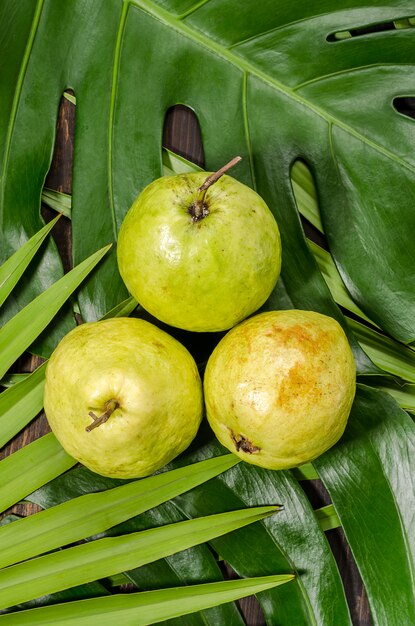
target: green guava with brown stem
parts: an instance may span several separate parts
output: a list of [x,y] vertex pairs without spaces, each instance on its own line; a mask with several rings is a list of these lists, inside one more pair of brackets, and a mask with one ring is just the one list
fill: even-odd
[[220,341],[208,360],[204,380],[205,401],[208,420],[219,441],[246,462],[272,469],[292,468],[314,459],[335,444],[344,432],[355,393],[356,370],[354,358],[344,331],[333,318],[312,311],[284,310],[267,312],[254,316],[235,327]]
[[207,176],[206,171],[159,178],[144,189],[127,214],[120,230],[117,247],[118,262],[120,273],[129,291],[146,310],[164,323],[190,331],[219,331],[228,329],[255,311],[267,300],[279,276],[281,264],[281,244],[277,223],[263,199],[252,189],[223,173],[238,161],[238,156],[220,170]]
[[80,325],[65,336],[52,355],[47,365],[44,399],[45,412],[51,428],[65,450],[72,456],[93,471],[106,476],[121,478],[135,478],[149,475],[163,466],[183,451],[195,437],[202,418],[203,402],[201,381],[195,361],[186,348],[168,334],[146,321],[130,318],[116,318]]

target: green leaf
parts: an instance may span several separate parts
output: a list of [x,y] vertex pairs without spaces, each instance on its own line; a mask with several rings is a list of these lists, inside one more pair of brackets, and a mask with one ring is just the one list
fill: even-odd
[[337,445],[314,462],[320,476],[330,495],[363,580],[367,593],[373,618],[375,624],[393,626],[415,623],[415,600],[414,591],[415,569],[415,530],[413,513],[415,460],[413,451],[415,444],[415,425],[409,416],[401,410],[392,398],[382,392],[359,385],[355,401],[345,434]]
[[410,382],[415,382],[415,351],[380,333],[352,319],[348,318],[348,323],[359,342],[365,351],[376,364],[385,371],[389,372]]
[[171,175],[175,175],[185,173],[202,171],[202,168],[188,160],[176,154],[170,150],[163,148],[162,153],[163,175],[167,176]]
[[0,381],[0,386],[7,388],[8,388],[19,382],[21,382],[27,378],[29,377],[30,373],[14,373],[8,372]]
[[76,105],[76,97],[68,92],[66,90],[63,94],[64,98],[66,99],[73,104]]
[[[128,579],[132,582],[142,591],[196,584],[217,582],[223,579],[223,574],[214,555],[208,546],[204,544],[192,548],[127,572]],[[168,502],[152,510],[109,531],[110,535],[116,535],[182,521],[187,518]],[[186,620],[186,626],[216,626],[221,623],[227,626],[246,626],[235,604],[225,604],[193,615]],[[178,619],[171,622],[169,619],[168,626],[182,626],[182,621]]]
[[66,217],[71,219],[72,199],[71,195],[51,189],[46,188],[44,187],[42,191],[42,202],[51,208],[62,214]]
[[13,514],[9,514],[0,518],[0,526],[4,526],[12,522],[22,519],[20,516]]
[[105,315],[101,319],[105,320],[114,317],[119,317],[128,316],[137,308],[138,304],[136,300],[131,296],[125,300],[115,307]]
[[[157,561],[128,571],[128,579],[137,585],[140,590],[146,590],[223,580],[223,575],[209,548],[205,545],[200,545]],[[121,481],[99,476],[82,467],[77,467],[56,479],[30,495],[27,499],[45,508],[57,505],[61,502],[92,491],[112,488]],[[104,532],[99,536],[116,536],[172,523],[186,519],[183,515],[166,503],[135,517]],[[216,626],[223,623],[229,626],[243,626],[243,621],[235,605],[225,605],[203,612],[203,615],[195,614],[188,618],[188,626]],[[179,619],[176,626],[183,626]]]
[[[211,13],[210,3],[202,5],[184,19],[176,18],[169,2],[158,3],[147,0],[128,2],[108,0],[97,14],[93,5],[76,4],[58,8],[49,0],[27,9],[6,1],[4,6],[4,16],[13,15],[18,25],[18,44],[6,38],[2,42],[3,54],[18,54],[5,79],[6,100],[3,125],[8,158],[3,161],[3,217],[9,219],[9,200],[20,172],[8,166],[11,162],[24,163],[37,173],[15,201],[14,220],[25,222],[37,215],[40,190],[49,164],[58,103],[65,85],[70,83],[78,101],[77,138],[75,150],[73,200],[76,209],[72,220],[75,262],[93,251],[99,242],[115,240],[123,217],[140,190],[163,172],[160,141],[166,110],[175,102],[184,102],[193,107],[200,121],[208,170],[215,169],[237,153],[245,157],[238,174],[242,181],[254,186],[270,205],[280,223],[284,250],[282,285],[293,307],[320,310],[342,320],[304,242],[291,183],[291,164],[301,155],[318,174],[321,170],[325,185],[316,175],[318,198],[330,196],[341,188],[339,171],[329,156],[329,133],[337,117],[295,91],[285,62],[264,64],[255,45],[264,45],[271,57],[277,53],[271,35],[261,34],[264,26],[267,32],[275,21],[287,37],[296,7],[289,5],[275,10],[249,0],[235,10],[235,0],[217,0],[221,26],[210,16],[205,24],[203,15]],[[117,271],[115,254],[111,254],[80,291],[79,303],[84,320],[98,319],[127,296]],[[134,77],[147,75],[149,50],[156,72],[138,97]],[[324,17],[314,16],[311,10],[297,26],[320,28],[326,37]],[[360,373],[374,373],[373,367],[354,343]],[[339,58],[337,44],[325,43],[324,63],[334,49],[333,63],[350,59],[350,53]],[[184,57],[187,61],[184,81],[177,81],[171,69]],[[232,47],[242,37],[253,28],[251,42]],[[344,15],[329,6],[326,15],[341,20]],[[28,126],[36,130],[30,136],[30,155],[24,130]],[[46,57],[51,45],[57,51],[53,62]],[[47,88],[40,96],[34,86],[47,83]],[[396,39],[405,38],[407,30],[395,31]],[[364,212],[365,206],[353,200],[353,207]],[[284,56],[295,66],[297,55]],[[30,93],[31,108],[23,106]],[[87,77],[96,76],[93,86]],[[348,126],[339,119],[342,131]],[[361,9],[355,16],[364,19]],[[376,268],[385,267],[377,259]],[[382,297],[382,307],[390,301]],[[274,75],[281,70],[285,77]]]
[[0,394],[0,448],[6,444],[9,440],[23,428],[42,410],[46,363],[36,369],[33,373],[26,377],[21,381],[16,383]]
[[[365,352],[375,364],[385,371],[415,383],[415,352],[410,348],[351,318],[347,318],[350,327]],[[351,299],[343,283],[331,256],[328,252],[313,242],[309,240],[308,244],[336,303],[368,322],[373,323]]]
[[341,527],[341,524],[333,505],[334,504],[329,504],[314,511],[319,524],[323,531],[325,531]]
[[47,224],[37,233],[17,250],[0,268],[0,307],[15,286],[32,259],[47,236],[59,218],[59,216]]
[[30,626],[50,624],[58,625],[63,623],[75,626],[94,626],[98,622],[104,626],[112,626],[117,622],[126,626],[144,626],[211,607],[224,602],[228,602],[290,582],[294,576],[286,575],[276,575],[254,579],[237,580],[178,588],[124,595],[115,595],[110,597],[48,607],[29,612],[0,617],[0,623],[8,626],[19,625]]
[[309,239],[308,244],[322,274],[336,303],[363,319],[372,322],[354,302],[351,298],[344,285],[338,272],[330,253],[325,250]]
[[0,371],[0,379],[13,363],[48,324],[68,298],[106,253],[110,246],[106,246],[86,259],[43,293],[30,303],[10,320],[0,331],[0,352],[1,356]]
[[0,512],[5,510],[36,489],[54,478],[74,465],[76,461],[65,452],[51,432],[0,461]]
[[297,467],[292,470],[293,475],[299,480],[313,480],[319,478],[318,474],[312,463],[307,463]]
[[222,514],[213,515],[119,537],[112,537],[98,540],[42,556],[7,568],[0,571],[0,609],[43,595],[112,575],[155,560],[239,528],[243,526],[260,520],[276,511],[276,507],[259,507]]
[[[276,516],[270,518],[261,525],[241,530],[211,542],[214,549],[241,576],[261,576],[275,572],[284,573],[295,572],[296,578],[292,585],[276,589],[263,594],[259,598],[267,623],[282,626],[333,626],[351,625],[350,617],[337,567],[326,538],[303,491],[289,471],[270,471],[248,464],[242,463],[215,479],[174,500],[174,504],[189,517],[206,514],[210,510],[222,511],[239,506],[254,506],[261,502],[281,502],[285,509]],[[192,459],[219,453],[220,449],[215,443],[198,450]],[[179,462],[189,462],[186,457]]]
[[110,592],[100,582],[94,581],[94,582],[72,587],[71,589],[65,590],[52,594],[47,594],[39,598],[22,603],[17,604],[12,607],[0,611],[0,619],[7,624],[7,618],[2,616],[6,614],[11,614],[15,615],[14,619],[16,619],[20,612],[25,611],[24,616],[27,616],[26,610],[51,605],[55,605],[58,603],[67,603],[71,601],[83,600],[89,598],[95,598],[102,596],[110,595]]
[[297,159],[293,165],[291,171],[291,179],[293,191],[300,214],[308,220],[320,233],[324,233],[318,204],[317,193],[312,175],[305,163]]
[[[174,499],[173,505],[168,503],[110,530],[106,534],[128,533],[180,519],[177,515],[178,510],[187,517],[207,515],[213,511],[222,511],[268,503],[282,503],[285,509],[276,516],[272,516],[266,523],[235,532],[214,544],[215,551],[228,561],[241,577],[295,572],[297,577],[293,585],[273,590],[261,596],[262,607],[269,623],[277,623],[282,626],[319,624],[317,626],[350,626],[350,619],[341,581],[332,553],[306,496],[290,472],[275,472],[263,470],[247,464],[240,464],[222,475],[189,492],[185,496]],[[70,498],[92,491],[105,489],[114,485],[114,481],[93,474],[82,468],[75,468],[29,496],[29,500],[43,507],[49,507]],[[173,568],[187,583],[205,579],[193,565],[198,562],[214,575],[208,559],[202,554],[191,554],[178,558],[177,554],[160,563],[145,567],[143,572],[134,569],[132,580],[141,586],[144,580],[145,588],[178,584],[169,570]],[[195,444],[198,451],[184,455],[169,465],[176,467],[224,453],[217,444],[201,445],[204,435],[202,430]]]
[[239,460],[234,456],[229,454],[219,458],[212,459],[176,470],[159,474],[139,481],[135,481],[100,493],[85,495],[24,519],[19,523],[0,530],[0,568],[19,562],[101,532],[180,494],[204,482],[237,464]]
[[415,412],[415,383],[405,383],[396,380],[383,378],[375,378],[377,377],[371,379],[371,386],[374,386],[390,394],[395,400],[401,408],[411,412]]
[[[190,172],[202,171],[202,168],[184,158],[165,148],[162,149],[163,170],[163,175],[167,176]],[[44,187],[42,191],[42,202],[51,208],[71,219],[72,215],[72,195]],[[76,104],[76,98],[66,93],[63,95],[74,104]]]
[[111,587],[117,587],[121,585],[127,584],[130,582],[126,575],[124,573],[120,573],[109,577],[106,579],[111,585]]

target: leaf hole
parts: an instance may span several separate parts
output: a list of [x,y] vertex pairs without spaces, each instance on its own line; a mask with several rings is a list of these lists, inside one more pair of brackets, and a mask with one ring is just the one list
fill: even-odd
[[204,153],[200,125],[197,117],[194,111],[190,108],[182,104],[178,104],[168,109],[165,117],[163,133],[163,146],[168,149],[185,158],[199,166],[204,168]]
[[334,43],[362,36],[374,34],[381,32],[383,32],[406,29],[415,27],[415,16],[403,18],[366,25],[347,30],[338,31],[330,34],[326,37],[326,41],[330,43]]
[[410,119],[415,120],[415,96],[400,96],[393,99],[393,106],[396,111],[400,114],[410,118]]
[[327,248],[323,227],[321,220],[316,186],[314,178],[310,168],[305,160],[301,158],[297,158],[292,164],[290,171],[291,184],[293,193],[300,215],[304,231],[306,236],[322,247]]
[[[75,98],[72,90],[66,90],[60,99],[56,129],[54,150],[49,170],[46,176],[42,196],[42,202],[41,213],[44,220],[48,222],[56,216],[56,212],[62,212],[60,205],[64,199],[54,192],[70,195],[72,191],[72,176],[74,141],[75,118],[76,114]],[[72,269],[72,230],[70,217],[70,211],[65,209],[64,213],[53,229],[52,233],[62,260],[65,273]],[[71,198],[67,198],[69,205]]]

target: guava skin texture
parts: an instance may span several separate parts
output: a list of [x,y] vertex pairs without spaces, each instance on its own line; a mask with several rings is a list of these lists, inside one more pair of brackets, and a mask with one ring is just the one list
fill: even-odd
[[292,468],[314,459],[335,444],[344,432],[355,393],[356,368],[352,352],[343,329],[333,318],[314,312],[295,310],[264,312],[243,322],[231,330],[217,345],[207,364],[204,380],[205,401],[208,420],[219,441],[244,461],[270,469]]
[[[107,320],[80,325],[65,336],[52,355],[47,366],[44,399],[44,408],[52,431],[68,453],[94,472],[116,478],[133,478],[147,476],[163,466],[189,446],[196,434],[202,418],[203,405],[201,380],[193,357],[178,341],[148,322],[131,318],[115,318]],[[107,421],[87,432],[86,430],[94,421],[89,412],[101,417],[112,400],[119,404]]]
[[117,249],[119,270],[128,290],[147,311],[169,325],[196,332],[226,330],[257,310],[268,298],[279,276],[281,264],[281,245],[278,227],[272,213],[259,195],[248,187],[225,174],[206,191],[205,204],[208,214],[197,222],[188,211],[197,198],[198,189],[210,173],[202,172],[160,178],[145,188],[134,203],[123,222],[119,235]]

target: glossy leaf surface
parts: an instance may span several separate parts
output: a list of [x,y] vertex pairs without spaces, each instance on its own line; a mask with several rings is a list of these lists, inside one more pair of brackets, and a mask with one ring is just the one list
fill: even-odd
[[[205,545],[200,545],[129,571],[127,580],[134,583],[142,590],[147,590],[223,580],[223,575],[210,549]],[[60,503],[93,492],[113,488],[121,483],[121,481],[99,476],[80,466],[62,475],[29,496],[28,500],[37,504],[44,508],[54,507]],[[104,532],[100,536],[116,536],[148,529],[185,520],[186,517],[167,503],[131,519]],[[223,623],[229,626],[243,626],[244,623],[235,605],[227,604],[204,611],[202,615],[194,613],[186,618],[186,626],[216,626]],[[167,622],[169,626],[181,626],[180,619]]]
[[409,347],[403,345],[392,339],[350,318],[348,322],[353,332],[367,353],[382,369],[413,383],[415,382],[415,351]]
[[[210,583],[222,580],[224,576],[214,554],[207,544],[200,545],[149,564],[129,571],[126,574],[129,580],[135,584],[142,591],[153,590],[202,583]],[[136,518],[109,531],[110,536],[135,530],[161,526],[167,523],[176,523],[187,518],[167,501],[166,503]],[[186,626],[216,626],[221,623],[227,626],[245,626],[245,622],[235,604],[227,604],[205,610],[201,613],[194,613],[186,618]],[[167,621],[166,626],[183,626],[183,617]]]
[[414,474],[415,426],[412,419],[385,393],[360,385],[345,434],[339,443],[314,463],[324,484],[328,490],[365,584],[374,621],[378,625],[398,626],[415,622],[414,568],[415,558]]
[[[338,570],[325,536],[302,489],[289,471],[269,471],[248,464],[242,463],[209,483],[188,493],[186,498],[175,498],[174,503],[189,517],[202,514],[210,509],[225,510],[239,506],[241,502],[247,507],[266,501],[282,504],[285,508],[278,515],[251,529],[248,533],[241,530],[221,539],[211,542],[214,548],[231,566],[241,576],[265,575],[275,571],[282,573],[294,572],[297,576],[295,581],[289,586],[264,593],[258,598],[268,623],[284,626],[301,625],[350,625],[350,619]],[[208,455],[220,452],[215,443],[195,454],[197,459],[204,453]]]
[[[75,260],[83,258],[102,244],[114,239],[126,210],[142,187],[162,172],[160,146],[165,111],[178,101],[193,107],[201,124],[207,169],[216,169],[237,152],[246,157],[235,176],[257,188],[277,216],[283,236],[284,262],[281,281],[267,306],[312,308],[341,319],[307,247],[296,211],[295,180],[289,180],[293,162],[301,156],[313,171],[324,227],[336,264],[355,302],[372,320],[404,343],[415,337],[414,263],[412,254],[414,161],[413,157],[414,121],[394,110],[393,98],[412,91],[414,30],[408,27],[338,39],[336,32],[349,33],[371,24],[389,24],[414,13],[408,0],[395,0],[386,6],[367,6],[355,0],[339,5],[330,0],[319,3],[223,0],[196,3],[189,0],[109,0],[93,3],[71,0],[59,6],[51,0],[21,3],[5,0],[0,9],[0,55],[9,60],[0,82],[0,139],[2,255],[18,248],[23,227],[25,240],[39,228],[39,198],[52,153],[57,106],[63,89],[73,85],[78,102],[74,176],[73,219]],[[412,440],[412,423],[385,395],[377,401],[359,395],[348,431],[339,446],[316,463],[328,487],[367,586],[375,623],[391,625],[414,620],[411,596],[412,522],[405,503],[413,470],[407,449]],[[349,620],[338,575],[313,514],[289,472],[271,482],[254,468],[231,471],[241,479],[220,489],[221,480],[214,479],[218,497],[247,501],[277,493],[295,499],[299,520],[291,517],[283,530],[264,539],[261,562],[247,563],[246,545],[257,539],[250,528],[237,545],[218,542],[240,570],[267,567],[270,562],[289,568],[292,558],[304,581],[262,595],[262,605],[270,623],[343,623]],[[79,302],[85,319],[96,319],[126,297],[112,253],[83,291]],[[20,304],[55,280],[61,271],[59,258],[50,243],[37,270],[18,295]],[[205,485],[198,500],[177,503],[190,514],[216,496]],[[354,350],[360,374],[377,372],[354,343]],[[177,81],[176,67],[180,67],[183,80]],[[400,617],[397,600],[403,593]],[[57,50],[52,61],[49,49]]]
[[109,528],[160,504],[204,482],[238,463],[237,457],[228,454],[220,458],[207,460],[201,463],[159,474],[142,480],[134,481],[108,491],[83,496],[24,519],[18,523],[0,530],[0,568],[13,564],[102,532]]
[[0,570],[0,608],[6,608],[20,602],[89,582],[144,564],[185,549],[259,520],[275,512],[275,507],[259,507],[248,510],[242,510],[200,518],[128,535],[101,539],[55,552]]
[[[256,188],[273,210],[281,227],[284,251],[282,281],[295,307],[318,309],[339,317],[303,241],[290,176],[291,164],[300,156],[313,169],[327,238],[345,282],[358,306],[379,325],[405,342],[415,338],[414,262],[409,237],[415,226],[411,202],[413,167],[410,144],[415,132],[414,122],[393,109],[392,98],[409,89],[414,29],[404,28],[332,42],[331,34],[383,21],[389,22],[411,14],[411,2],[397,0],[389,7],[365,7],[355,0],[340,9],[334,1],[326,0],[323,7],[304,7],[301,1],[280,4],[218,0],[191,5],[187,1],[111,0],[91,4],[73,0],[60,6],[49,0],[40,0],[17,6],[12,0],[2,4],[3,29],[13,20],[15,38],[2,37],[1,57],[12,58],[3,81],[4,102],[0,133],[3,145],[1,191],[3,221],[9,247],[16,247],[16,222],[20,222],[29,231],[37,227],[41,186],[51,160],[57,105],[66,86],[71,85],[77,100],[73,201],[74,256],[76,263],[102,244],[114,241],[125,213],[142,187],[162,173],[160,147],[165,111],[179,101],[195,109],[201,126],[207,170],[216,169],[236,153],[245,157],[235,176]],[[126,297],[112,253],[79,297],[84,319],[95,320]],[[57,278],[59,262],[50,245],[39,269],[44,284]],[[35,173],[25,186],[18,184],[27,170]],[[181,67],[183,79],[178,81],[172,68]],[[40,277],[27,287],[33,295]],[[312,63],[303,63],[313,49]],[[54,48],[53,61],[47,52]]]
[[[289,472],[270,472],[241,463],[220,476],[189,492],[182,498],[176,498],[172,504],[166,504],[116,527],[108,535],[133,532],[195,516],[204,515],[214,510],[224,511],[261,504],[284,504],[284,509],[265,523],[249,527],[249,532],[237,531],[214,543],[215,550],[242,576],[258,576],[276,573],[297,573],[297,578],[290,586],[278,588],[261,595],[261,605],[269,623],[277,623],[284,626],[317,624],[321,626],[350,626],[350,619],[338,571],[326,539],[303,491]],[[190,553],[174,556],[131,572],[132,580],[145,588],[175,584],[174,571],[186,582],[195,582],[199,576],[217,576],[207,555]],[[115,481],[94,475],[83,468],[76,468],[31,495],[29,499],[43,507],[53,506],[65,499],[78,496],[91,490],[103,489],[113,485]],[[193,454],[187,454],[173,464],[178,466],[223,453],[223,449],[215,444],[210,444]]]
[[49,623],[58,626],[62,624],[74,626],[95,626],[98,620],[102,626],[112,626],[117,622],[126,626],[145,626],[178,616],[214,606],[219,603],[232,601],[292,581],[292,576],[271,576],[262,578],[219,582],[202,585],[125,595],[115,595],[107,598],[86,600],[82,602],[43,608],[29,613],[11,615],[0,619],[4,626],[44,626]]

